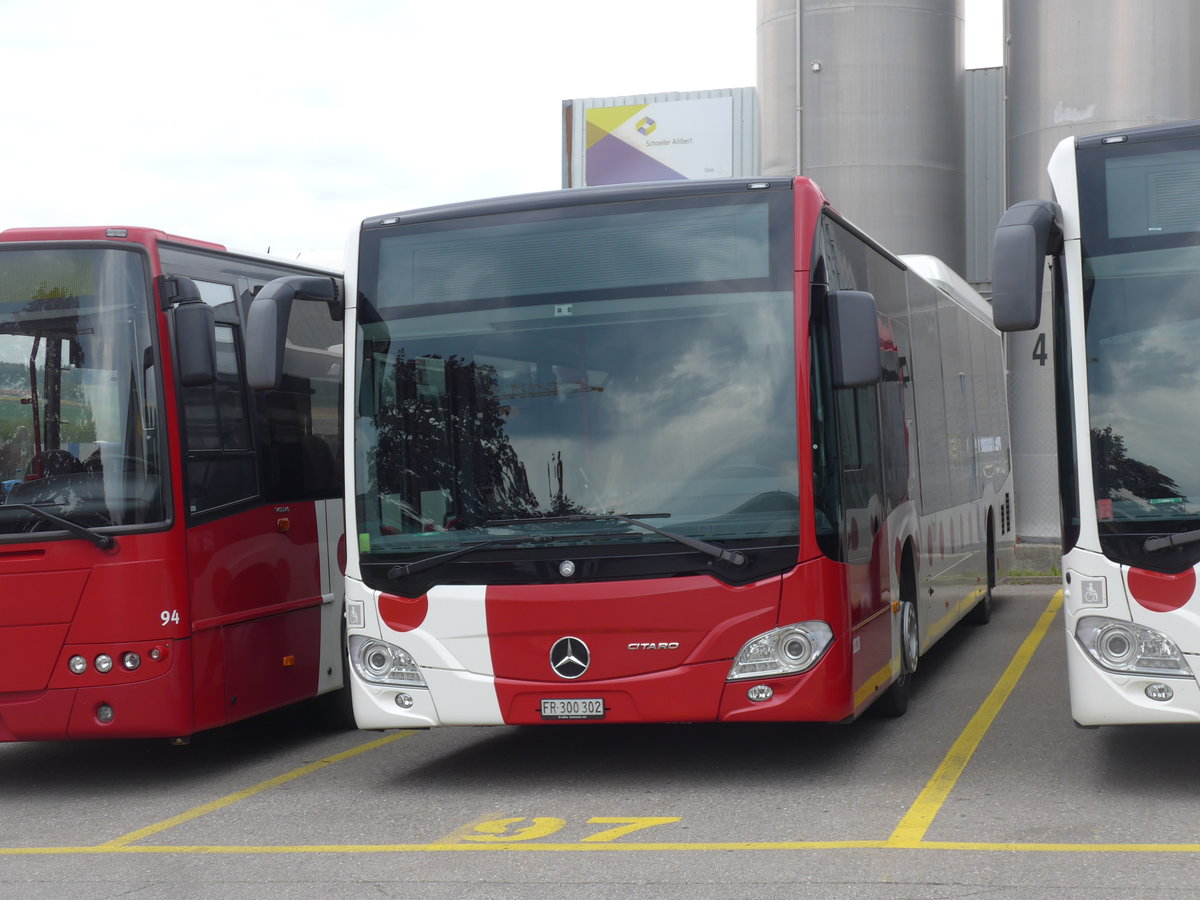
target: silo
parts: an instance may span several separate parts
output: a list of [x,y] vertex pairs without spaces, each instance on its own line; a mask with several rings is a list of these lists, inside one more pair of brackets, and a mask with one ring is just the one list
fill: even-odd
[[[1187,0],[1006,0],[1007,171],[1009,204],[1026,199],[1051,197],[1046,165],[1055,146],[1067,137],[1200,117],[1200,58],[1192,50],[1200,40],[1200,4]],[[1058,539],[1059,519],[1053,396],[1053,347],[1044,326],[1036,332],[1018,332],[1009,336],[1010,395],[1018,538],[1031,541]]]
[[964,264],[964,212],[962,0],[758,0],[758,80],[763,174],[804,174],[814,179],[840,211],[894,252],[933,253],[961,272]]

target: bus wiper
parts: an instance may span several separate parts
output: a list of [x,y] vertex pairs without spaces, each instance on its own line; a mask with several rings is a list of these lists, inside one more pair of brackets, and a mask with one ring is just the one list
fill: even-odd
[[1200,542],[1200,529],[1158,537],[1148,538],[1143,545],[1143,550],[1148,553],[1190,544]]
[[497,538],[465,546],[453,551],[422,558],[406,564],[396,565],[388,570],[387,575],[388,579],[397,580],[406,577],[485,548],[494,546],[549,542],[556,539],[552,536],[533,536],[525,538]]
[[618,521],[656,534],[734,566],[743,566],[746,562],[746,556],[739,551],[731,550],[709,542],[660,529],[641,520],[647,518],[669,518],[669,513],[640,514],[636,517],[617,514],[574,514],[562,516],[490,521],[484,524],[491,526],[525,524],[533,522],[579,522]]
[[27,504],[19,504],[7,503],[0,506],[0,510],[17,509],[29,512],[49,523],[57,526],[75,536],[93,543],[102,550],[109,550],[115,546],[116,542],[114,538],[96,532],[70,520],[52,513],[38,506]]

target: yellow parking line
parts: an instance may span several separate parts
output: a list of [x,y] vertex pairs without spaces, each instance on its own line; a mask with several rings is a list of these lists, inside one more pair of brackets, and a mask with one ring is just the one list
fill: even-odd
[[464,843],[396,844],[261,845],[114,845],[13,848],[0,848],[0,857],[100,854],[264,855],[271,854],[372,854],[474,852],[592,852],[781,851],[894,850],[990,852],[1087,853],[1200,853],[1200,844],[1047,843],[923,841],[907,846],[888,840],[859,840],[855,841],[641,843],[558,843],[468,844]]
[[296,779],[330,765],[369,751],[416,733],[410,730],[401,732],[378,739],[320,760],[241,791],[200,806],[178,815],[132,832],[97,846],[94,850],[111,850],[124,848],[128,845],[228,806],[261,792]]
[[1017,684],[1062,606],[1062,591],[1057,591],[989,694],[948,751],[930,780],[887,840],[743,842],[655,842],[549,843],[541,842],[477,843],[459,842],[469,825],[429,844],[230,845],[140,845],[133,843],[325,767],[417,733],[404,730],[345,751],[97,846],[0,848],[0,856],[96,854],[258,854],[464,852],[646,852],[689,851],[854,850],[858,849],[999,852],[1086,853],[1200,853],[1200,843],[1084,843],[928,841],[923,838],[977,748]]
[[1034,628],[1026,638],[997,683],[956,740],[927,784],[891,835],[889,845],[899,847],[926,846],[924,836],[987,731],[1012,692],[1051,625],[1062,604],[1063,594],[1060,589],[1052,598]]

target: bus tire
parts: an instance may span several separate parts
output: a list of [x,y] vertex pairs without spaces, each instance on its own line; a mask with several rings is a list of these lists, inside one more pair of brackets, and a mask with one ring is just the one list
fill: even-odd
[[985,591],[981,597],[963,619],[969,624],[979,626],[988,624],[991,620],[993,603],[992,592],[996,582],[995,548],[992,521],[989,514],[987,526],[987,581]]
[[898,718],[906,713],[909,703],[913,676],[918,666],[920,645],[918,613],[915,601],[916,591],[911,558],[906,555],[901,578],[900,639],[901,671],[897,678],[873,704],[872,709],[876,715],[888,718]]

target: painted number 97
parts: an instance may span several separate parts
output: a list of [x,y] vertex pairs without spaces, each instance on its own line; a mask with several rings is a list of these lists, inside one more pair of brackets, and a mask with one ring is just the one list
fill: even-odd
[[160,612],[160,618],[162,626],[165,627],[172,624],[180,624],[180,617],[177,610],[164,610]]

